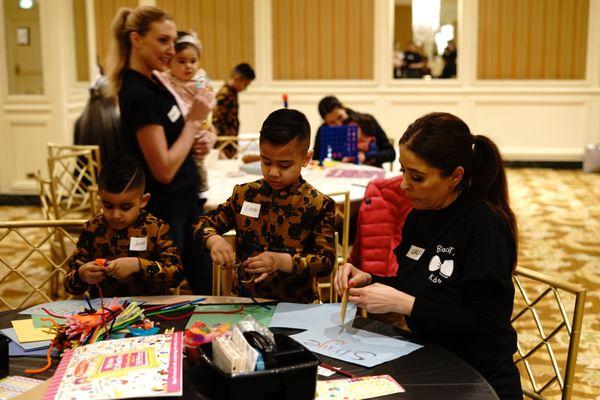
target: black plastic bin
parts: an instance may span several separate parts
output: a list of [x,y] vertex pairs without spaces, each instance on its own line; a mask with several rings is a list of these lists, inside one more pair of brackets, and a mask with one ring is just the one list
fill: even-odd
[[314,399],[316,388],[318,361],[314,355],[300,344],[287,336],[282,334],[274,333],[277,346],[275,367],[266,370],[233,374],[229,374],[224,372],[212,363],[212,344],[206,344],[199,347],[199,360],[193,371],[193,379],[197,390],[203,394],[215,399],[232,399],[299,400]]

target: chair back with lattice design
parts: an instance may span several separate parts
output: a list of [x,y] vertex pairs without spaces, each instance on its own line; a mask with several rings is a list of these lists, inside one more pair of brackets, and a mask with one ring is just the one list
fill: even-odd
[[550,396],[560,395],[561,399],[570,399],[572,393],[586,294],[586,290],[558,280],[538,272],[518,267],[513,275],[516,292],[512,323],[518,334],[518,351],[515,357],[515,362],[521,372],[524,394],[528,397],[536,399],[544,399]]
[[[326,299],[330,302],[335,303],[338,299],[332,283],[339,266],[343,266],[347,261],[348,257],[349,239],[351,205],[350,200],[350,191],[328,193],[327,195],[336,201],[336,230],[335,234],[336,252],[336,258],[333,269],[329,277],[325,278],[319,279],[317,285],[318,289],[319,301],[322,302]],[[328,291],[328,297],[325,296],[326,291]]]
[[241,155],[252,153],[253,154],[259,154],[259,135],[257,134],[244,133],[237,136],[217,136],[214,148],[218,150],[220,159],[225,159],[236,158]]
[[64,220],[60,221],[34,221],[0,222],[0,309],[15,309],[59,299],[71,298],[64,290],[62,283],[68,267],[67,262],[72,252],[75,248],[77,238],[70,234],[69,231],[80,231],[85,220]]
[[[99,202],[97,198],[97,179],[101,164],[99,147],[95,145],[64,145],[48,143],[48,164],[50,187],[50,201],[53,209],[54,219],[61,219],[77,217],[84,218],[93,217],[99,210]],[[45,189],[41,187],[42,195]]]

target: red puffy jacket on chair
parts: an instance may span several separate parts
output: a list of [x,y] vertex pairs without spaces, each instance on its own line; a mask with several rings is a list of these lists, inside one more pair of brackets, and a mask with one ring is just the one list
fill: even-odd
[[358,217],[356,235],[353,248],[349,260],[353,265],[367,272],[382,276],[396,276],[398,265],[393,249],[400,243],[402,236],[402,227],[405,220],[412,207],[412,205],[400,187],[402,180],[402,175],[388,179],[377,179],[370,182],[367,187],[359,210]]

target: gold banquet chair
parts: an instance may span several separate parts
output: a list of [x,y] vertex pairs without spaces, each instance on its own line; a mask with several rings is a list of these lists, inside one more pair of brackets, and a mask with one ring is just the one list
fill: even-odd
[[[340,226],[337,222],[341,218],[341,228],[339,232],[336,231],[335,241],[336,245],[336,256],[333,269],[329,277],[318,279],[318,288],[319,302],[323,302],[326,297],[325,294],[328,290],[328,295],[327,299],[332,303],[337,302],[337,296],[332,283],[339,266],[345,264],[348,258],[349,240],[350,218],[351,205],[350,200],[350,191],[329,193],[326,195],[338,201],[343,199],[341,211],[337,206],[340,203],[336,202],[336,229]],[[341,236],[341,245],[339,240]]]
[[[0,222],[0,309],[15,309],[59,299],[66,299],[72,297],[62,290],[62,281],[68,268],[66,264],[75,245],[77,239],[68,232],[72,230],[80,230],[85,220],[63,220],[59,221],[17,221]],[[57,281],[61,287],[52,287]]]
[[48,143],[48,165],[49,179],[44,180],[38,172],[37,178],[40,184],[40,197],[43,207],[47,209],[43,212],[54,219],[79,218],[92,218],[99,210],[99,201],[97,197],[97,179],[101,165],[99,147],[95,145],[67,145]]
[[[515,364],[520,368],[525,396],[534,399],[546,399],[548,395],[554,396],[557,386],[561,399],[570,399],[572,395],[574,377],[586,296],[586,290],[535,271],[517,267],[513,275],[513,279],[516,290],[514,311],[511,321],[518,333],[517,353],[515,355]],[[568,312],[565,303],[569,305]]]
[[237,158],[241,155],[249,153],[258,154],[259,152],[259,134],[242,133],[238,136],[217,136],[214,148],[218,150],[220,159]]

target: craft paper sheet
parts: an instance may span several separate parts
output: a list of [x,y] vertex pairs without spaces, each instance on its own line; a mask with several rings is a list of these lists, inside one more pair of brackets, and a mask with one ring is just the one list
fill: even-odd
[[182,394],[182,332],[176,332],[172,334],[136,337],[98,342],[65,352],[58,368],[45,394],[44,399],[70,400],[81,399],[117,399],[137,397],[178,396]]
[[33,323],[33,319],[27,319],[25,320],[15,320],[11,321],[19,342],[22,343],[36,342],[48,340],[52,340],[54,338],[54,334],[50,333],[46,328],[36,328]]
[[22,348],[27,351],[31,350],[46,349],[50,346],[50,340],[24,343],[19,342],[18,338],[14,328],[8,328],[0,330],[1,334],[11,339],[15,343],[19,345]]
[[327,328],[323,331],[313,330],[308,330],[298,334],[290,336],[311,351],[322,355],[367,367],[372,367],[408,354],[423,346],[370,332],[349,327],[347,322],[345,330],[341,333],[339,327]]
[[[229,323],[234,325],[247,316],[251,315],[261,324],[268,326],[275,310],[275,306],[243,305],[243,311],[239,313],[232,313],[239,309],[241,305],[227,304],[221,305],[197,305],[195,311],[200,313],[195,314],[190,317],[186,326],[187,330],[197,321],[201,321],[210,327],[220,323]],[[207,314],[200,314],[204,312]]]
[[[285,303],[278,304],[268,327],[276,327],[300,329],[312,329],[323,330],[327,328],[337,327],[339,331],[341,322],[341,303],[313,304]],[[347,307],[346,316],[346,323],[351,325],[356,315],[357,310],[354,304],[349,303]]]
[[306,329],[304,332],[290,336],[311,351],[322,355],[367,367],[372,367],[408,354],[422,347],[421,345],[358,329],[352,327],[356,312],[356,306],[348,304],[346,323],[343,328],[340,327],[341,319],[340,315],[341,305],[337,304],[306,305],[289,303],[279,303],[270,324],[271,327],[283,327],[301,329]]

